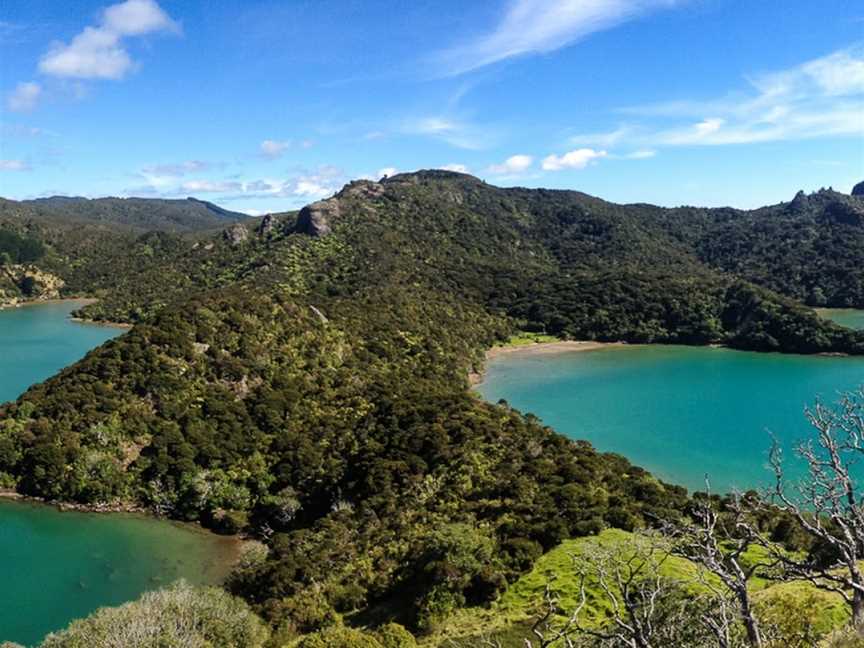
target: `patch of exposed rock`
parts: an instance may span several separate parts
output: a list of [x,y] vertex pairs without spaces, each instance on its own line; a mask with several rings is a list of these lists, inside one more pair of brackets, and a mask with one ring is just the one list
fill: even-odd
[[851,195],[854,196],[864,197],[864,181],[863,181],[856,184],[851,191]]
[[336,197],[316,202],[302,208],[298,216],[296,227],[296,231],[316,237],[323,236],[331,232],[333,222],[340,216],[340,203]]
[[246,227],[243,224],[237,223],[223,231],[223,236],[230,245],[235,246],[244,242],[249,238],[249,233]]
[[276,228],[277,222],[272,214],[266,214],[261,219],[256,229],[256,233],[262,238],[266,238],[270,236]]
[[56,299],[61,297],[60,291],[65,285],[64,280],[56,275],[40,270],[37,266],[29,264],[25,265],[12,265],[0,267],[0,306],[12,306],[29,301]]
[[384,186],[380,183],[368,180],[356,180],[347,184],[339,193],[339,197],[355,197],[369,199],[374,199],[383,196],[385,192]]

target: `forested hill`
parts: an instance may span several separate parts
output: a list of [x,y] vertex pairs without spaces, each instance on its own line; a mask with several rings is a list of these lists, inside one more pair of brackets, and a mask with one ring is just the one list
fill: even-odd
[[161,231],[182,232],[218,229],[230,223],[248,218],[246,214],[226,210],[212,203],[192,198],[182,199],[122,198],[113,197],[93,199],[78,197],[55,196],[23,201],[0,200],[0,222],[8,218],[26,219],[56,225],[83,224],[114,226],[139,231]]
[[30,263],[49,267],[76,291],[101,297],[83,313],[93,318],[137,322],[133,329],[0,409],[0,486],[47,498],[92,503],[118,500],[143,505],[176,518],[196,519],[225,532],[244,530],[268,541],[269,553],[244,568],[229,585],[287,637],[318,628],[349,612],[363,624],[395,617],[422,633],[463,605],[488,603],[545,551],[565,538],[595,533],[607,527],[634,528],[684,507],[684,490],[662,483],[619,456],[598,454],[585,443],[569,441],[506,407],[486,404],[469,395],[466,374],[481,363],[484,349],[521,328],[572,338],[701,344],[719,342],[745,349],[864,353],[863,335],[823,321],[799,299],[863,307],[859,291],[864,255],[861,199],[826,191],[754,212],[612,204],[577,192],[495,188],[471,176],[435,171],[351,183],[333,198],[289,214],[234,225],[211,236],[157,232],[116,234],[81,226],[74,237],[60,237],[53,225],[11,223],[4,240]]

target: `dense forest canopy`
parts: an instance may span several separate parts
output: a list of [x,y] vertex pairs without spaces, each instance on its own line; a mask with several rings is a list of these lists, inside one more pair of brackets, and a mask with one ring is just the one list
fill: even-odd
[[0,485],[52,500],[136,502],[178,519],[197,520],[223,532],[247,531],[266,540],[270,552],[235,575],[229,586],[285,637],[322,628],[343,613],[370,623],[396,619],[421,633],[459,607],[492,601],[543,553],[567,538],[596,534],[608,527],[632,530],[686,509],[687,495],[615,455],[599,454],[586,443],[566,439],[506,406],[487,404],[469,394],[466,373],[481,366],[484,349],[522,328],[567,338],[726,345],[753,350],[864,353],[864,334],[823,321],[805,304],[864,307],[864,199],[826,191],[753,212],[611,204],[578,192],[496,188],[468,175],[434,171],[352,183],[330,200],[214,233],[181,233],[169,225],[144,233],[104,223],[76,227],[33,215],[30,206],[0,210],[1,241],[34,240],[45,249],[35,261],[66,282],[65,292],[100,297],[82,315],[95,319],[137,323],[136,327],[0,409]]

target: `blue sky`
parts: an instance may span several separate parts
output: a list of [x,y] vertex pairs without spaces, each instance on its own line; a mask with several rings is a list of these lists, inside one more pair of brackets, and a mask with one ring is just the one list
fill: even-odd
[[495,184],[577,189],[614,201],[749,207],[790,199],[795,192],[829,186],[845,191],[864,177],[864,5],[858,0],[631,0],[119,0],[4,0],[0,21],[0,195],[17,199],[56,194],[184,197],[192,195],[250,213],[287,210],[329,195],[349,179],[424,168],[463,169]]

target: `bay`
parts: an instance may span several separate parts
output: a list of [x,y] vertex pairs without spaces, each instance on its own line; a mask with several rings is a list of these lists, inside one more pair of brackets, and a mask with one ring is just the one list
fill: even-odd
[[[0,499],[0,639],[33,645],[51,631],[57,630],[105,605],[117,605],[136,598],[144,591],[166,585],[181,577],[193,583],[216,583],[222,578],[236,551],[236,542],[187,526],[133,515],[60,512],[49,506]],[[123,333],[123,329],[72,322],[68,315],[81,304],[67,301],[28,306],[0,311],[0,402],[14,399],[29,386],[47,378],[111,338]]]
[[[546,424],[574,439],[587,439],[599,450],[619,453],[665,480],[703,491],[706,473],[715,492],[764,486],[771,482],[766,460],[772,432],[781,440],[787,458],[791,460],[793,446],[810,433],[802,411],[818,397],[833,403],[843,391],[854,389],[864,383],[864,358],[805,356],[742,352],[722,348],[659,346],[623,346],[583,352],[567,352],[555,355],[520,352],[502,355],[489,362],[485,379],[476,389],[492,403],[502,398],[518,409],[535,414]],[[800,473],[800,466],[792,462],[789,473]]]

